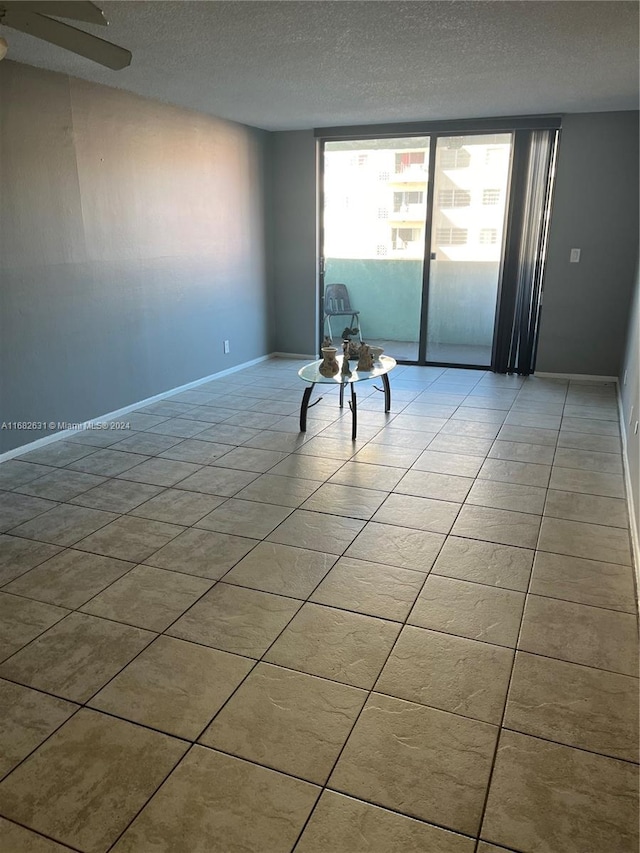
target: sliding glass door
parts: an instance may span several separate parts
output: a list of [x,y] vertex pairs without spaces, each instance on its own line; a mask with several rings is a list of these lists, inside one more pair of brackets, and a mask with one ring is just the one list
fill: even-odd
[[357,327],[362,338],[398,359],[414,363],[473,367],[529,373],[533,368],[559,123],[552,119],[524,128],[514,119],[516,130],[504,129],[480,133],[465,127],[458,135],[437,131],[422,135],[387,138],[324,140],[322,163],[322,205],[321,332],[339,343],[346,329]]
[[505,215],[509,181],[512,146],[512,133],[439,137],[436,146],[434,192],[429,267],[426,343],[426,362],[491,366],[497,303],[503,253]]
[[[418,361],[422,310],[430,141],[428,137],[404,137],[393,139],[377,139],[328,142],[324,145],[323,222],[324,297],[323,308],[323,336],[331,334],[334,340],[340,340],[342,332],[351,323],[353,311],[363,337],[368,343],[382,346],[390,355],[403,360]],[[346,289],[336,288],[341,283]]]

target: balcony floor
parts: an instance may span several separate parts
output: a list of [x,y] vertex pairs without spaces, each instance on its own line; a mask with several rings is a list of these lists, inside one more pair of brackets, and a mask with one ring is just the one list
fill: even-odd
[[[476,365],[489,367],[491,363],[491,347],[454,344],[439,343],[437,344],[429,344],[427,355],[428,361],[432,362],[459,365]],[[418,361],[418,343],[414,341],[390,341],[382,339],[371,338],[366,341],[371,345],[383,347],[385,353],[392,356],[398,360],[407,361]]]

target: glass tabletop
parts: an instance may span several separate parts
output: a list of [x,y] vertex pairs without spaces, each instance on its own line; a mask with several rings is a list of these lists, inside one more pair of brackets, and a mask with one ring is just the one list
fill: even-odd
[[[318,369],[322,363],[322,359],[306,365],[297,372],[300,378],[308,382],[322,384],[347,384],[365,380],[374,379],[390,372],[396,365],[396,360],[390,356],[382,355],[374,364],[374,369],[370,371],[356,371],[357,359],[350,360],[351,376],[344,376],[340,371],[333,376],[328,377],[321,374]],[[343,355],[338,355],[336,359],[342,369]]]

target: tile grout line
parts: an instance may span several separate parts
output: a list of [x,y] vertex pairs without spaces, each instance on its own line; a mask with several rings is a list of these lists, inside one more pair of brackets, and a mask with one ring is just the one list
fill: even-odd
[[3,821],[4,819],[9,823],[20,827],[29,833],[33,833],[38,838],[43,838],[54,843],[62,848],[63,851],[67,850],[74,851],[74,853],[86,853],[82,849],[69,844],[66,842],[61,842],[51,836],[34,829],[12,818],[1,816]]
[[542,522],[542,516],[539,529],[534,556],[521,615],[507,687],[502,714],[500,722],[486,789],[480,820],[476,844],[476,853],[482,840],[483,828],[486,816],[490,793],[495,771],[503,731],[510,731],[504,726],[512,686],[517,654],[519,649],[527,606],[535,569],[535,558],[538,551],[537,545],[540,541]]
[[[314,812],[317,805],[325,791],[333,791],[334,789],[328,787],[332,776],[348,743],[350,738],[354,731],[371,697],[375,692],[375,687],[396,646],[403,631],[406,626],[412,610],[423,589],[430,574],[433,566],[446,541],[446,536],[434,558],[433,564],[425,576],[414,602],[408,610],[405,618],[400,624],[400,628],[388,652],[382,665],[373,681],[372,687],[367,691],[367,695],[334,761],[323,785],[321,792],[315,805],[301,829],[297,838],[291,849],[291,853],[295,853],[294,852]],[[407,816],[417,819],[412,814]],[[336,793],[345,793],[336,791]],[[355,796],[354,799],[360,799]],[[428,823],[428,821],[422,821]]]
[[[195,740],[193,741],[191,745],[187,751],[180,760],[181,762],[188,755],[195,745],[199,745],[202,748],[209,748],[199,743],[200,739],[206,731],[216,718],[223,710],[229,703],[242,686],[247,680],[251,674],[255,671],[260,663],[266,663],[264,660],[265,657],[273,646],[274,646],[277,641],[287,629],[296,616],[302,609],[305,603],[308,603],[310,598],[316,590],[320,585],[326,576],[327,572],[319,581],[307,597],[301,604],[300,606],[283,627],[281,630],[265,650],[259,659],[256,660],[254,665],[244,677],[241,681],[227,698],[225,701],[212,717],[209,720]],[[142,811],[151,801],[158,792],[162,786],[161,784],[149,798],[148,798],[139,811],[133,818],[121,834],[114,842],[114,844],[110,846],[109,850],[113,849],[112,848],[133,823],[136,818]],[[307,824],[315,810],[315,809],[324,790],[325,790],[326,784],[320,788],[318,795],[312,808],[305,822],[305,826]],[[229,568],[221,578],[217,580],[214,586],[218,583],[222,581],[223,579],[237,564]],[[348,549],[349,545],[348,544],[340,556],[339,554],[337,559],[344,555],[344,551]],[[231,753],[225,753],[231,755],[237,759],[241,757]],[[292,848],[293,849],[297,844],[297,839]],[[173,624],[184,614],[180,614],[182,615],[176,619]],[[345,745],[348,739],[348,735],[345,741]],[[167,776],[162,784],[167,780],[168,776]],[[255,764],[258,762],[250,762],[249,763]],[[267,769],[275,770],[275,768],[269,768]],[[284,772],[282,771],[274,771],[277,772]],[[205,596],[208,593],[204,593]],[[297,670],[291,670],[295,672]],[[364,702],[362,706],[364,708]],[[282,667],[286,670],[287,668]],[[249,760],[247,759],[241,759],[244,760]],[[284,774],[287,775],[292,775],[290,774]],[[284,519],[282,523],[280,524],[284,523]],[[335,565],[336,560],[333,565]],[[331,568],[328,570],[331,571]],[[210,588],[213,589],[213,587]]]
[[[112,681],[119,675],[120,675],[125,668],[135,660],[154,643],[158,636],[162,636],[165,635],[163,630],[163,632],[157,635],[147,644],[130,660],[111,677],[106,683],[101,685],[93,694],[74,711],[75,712],[57,728],[52,732],[50,734],[45,740],[40,743],[26,756],[15,766],[9,771],[8,772],[5,777],[10,775],[19,766],[25,761],[47,741],[51,737],[70,719],[77,714],[80,710],[84,708],[88,708],[88,703],[103,689]],[[132,819],[127,825],[120,835],[114,841],[109,847],[109,851],[115,845],[121,836],[129,827],[133,822],[137,816],[146,806],[160,789],[164,783],[169,777],[173,772],[178,765],[186,756],[191,750],[195,742],[194,740],[193,742],[191,742],[187,750],[186,751],[180,758],[167,774],[163,780],[150,797],[146,799],[140,809]],[[196,602],[193,602],[192,607],[198,601],[219,583],[226,574],[234,568],[237,563],[236,563],[227,570],[221,578],[215,580],[211,587],[207,590],[198,598]],[[251,672],[253,672],[259,661],[256,661],[256,662],[255,666],[251,668],[245,677],[242,681],[236,688],[231,695],[233,695],[240,686],[246,679]],[[214,715],[214,716],[205,727],[198,737],[198,740],[202,735],[203,733],[210,724],[215,717],[217,715]],[[182,617],[183,613],[178,616],[168,627],[171,627],[178,619]],[[134,565],[125,573],[126,574],[121,577],[123,577],[129,574],[136,566]],[[91,708],[90,710],[94,711],[96,713],[105,713],[105,712],[98,709],[95,709]],[[86,602],[84,602],[82,606],[86,605],[91,600],[97,596],[93,596]],[[108,585],[105,589],[117,582],[120,578],[113,580],[113,583]],[[20,649],[19,648],[18,652],[22,651],[27,646],[31,644],[29,643],[28,643]],[[157,550],[161,550],[164,546],[164,545],[159,549],[158,549],[154,552],[147,556],[153,556],[153,554],[157,552]],[[290,620],[289,620],[282,630],[284,631],[289,624]],[[59,620],[58,619],[59,623],[63,619],[70,614],[64,614],[66,615]],[[171,541],[181,534],[179,533],[171,539],[168,541]],[[76,607],[72,612],[82,612],[77,609]],[[124,720],[127,722],[131,724],[133,722],[130,720]],[[151,727],[147,726],[142,726],[144,727],[153,730]],[[105,590],[101,590],[100,592],[95,595],[98,595]],[[46,633],[45,632],[50,629],[46,629],[41,633]],[[10,655],[6,660],[10,660],[8,659],[14,655]],[[253,548],[257,547],[258,542],[257,541],[255,547]],[[105,618],[103,617],[93,617],[96,618]],[[294,618],[295,614],[292,616],[292,620]],[[191,607],[184,612],[186,613]],[[232,696],[229,696],[227,702],[231,697]],[[123,518],[123,515],[119,516]],[[134,725],[138,725],[135,722]],[[168,733],[162,733],[166,735]],[[111,620],[105,620],[108,621],[113,621]],[[241,558],[239,558],[238,563]],[[57,622],[53,624],[58,624]],[[185,528],[188,529],[192,529],[190,528]],[[110,479],[114,479],[116,478],[112,478]],[[186,531],[182,531],[180,532],[184,532]],[[166,632],[167,628],[165,628]],[[65,701],[69,701],[71,700],[67,700]],[[40,635],[37,636],[41,636],[41,634]],[[167,544],[169,543],[164,543]],[[135,564],[138,565],[140,564]],[[36,639],[38,638],[33,638]],[[266,655],[266,650],[265,653]]]

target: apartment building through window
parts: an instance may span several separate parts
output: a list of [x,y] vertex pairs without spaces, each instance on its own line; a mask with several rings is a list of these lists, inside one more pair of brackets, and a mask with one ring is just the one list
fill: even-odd
[[392,245],[394,249],[406,249],[409,245],[417,242],[421,238],[422,228],[413,228],[401,227],[399,228],[392,228]]
[[424,202],[424,192],[420,191],[402,191],[393,193],[393,208],[394,212],[409,212],[411,205],[422,205]]
[[471,191],[460,189],[444,189],[439,191],[438,196],[438,203],[440,207],[448,208],[461,207],[468,207],[471,203]]
[[454,245],[463,245],[467,243],[468,237],[468,229],[464,228],[453,227],[445,228],[441,227],[436,229],[436,243],[441,246]]

